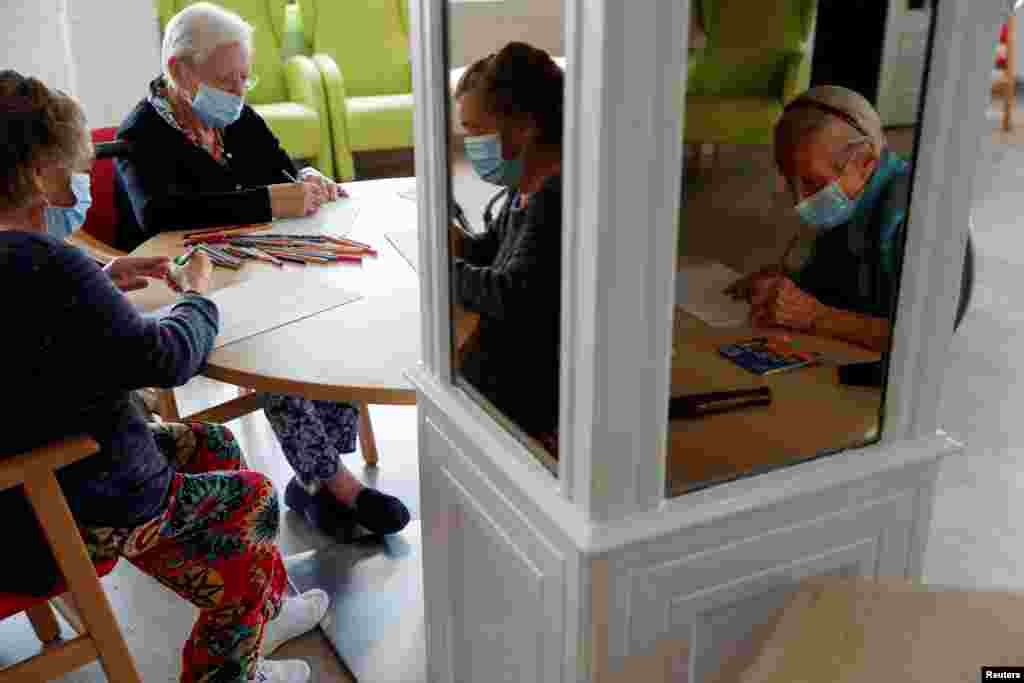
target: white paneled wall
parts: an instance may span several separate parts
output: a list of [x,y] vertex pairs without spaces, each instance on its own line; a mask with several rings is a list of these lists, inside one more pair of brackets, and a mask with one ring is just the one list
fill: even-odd
[[11,0],[0,4],[0,26],[4,26],[4,38],[0,45],[0,68],[17,70],[24,74],[36,77],[53,87],[72,92],[76,90],[76,78],[74,64],[71,54],[70,41],[66,19],[67,9],[67,0]]
[[[91,127],[118,125],[123,118],[145,95],[148,84],[160,71],[159,31],[154,0],[65,0],[68,5],[68,20],[77,81],[76,95],[81,99]],[[31,0],[18,0],[27,4]]]
[[146,0],[11,0],[0,4],[0,26],[4,26],[4,39],[0,47],[0,68],[11,68],[41,79],[48,85],[74,94],[82,103],[91,127],[117,125],[126,113],[143,97],[147,84],[159,71],[159,41],[155,4]]

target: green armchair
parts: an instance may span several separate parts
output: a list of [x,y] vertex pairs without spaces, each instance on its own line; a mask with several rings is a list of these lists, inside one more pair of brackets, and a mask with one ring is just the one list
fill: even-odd
[[697,0],[706,41],[705,46],[691,53],[688,65],[684,136],[685,143],[771,144],[773,128],[785,105],[808,87],[810,78],[809,38],[814,24],[818,0],[765,0],[756,4],[746,0]]
[[[260,114],[291,157],[306,160],[327,176],[334,176],[333,155],[330,130],[319,70],[308,56],[296,55],[283,62],[282,53],[286,19],[287,0],[216,0],[219,5],[240,15],[253,26],[254,59],[252,73],[256,78],[256,86],[247,96],[247,102]],[[158,0],[161,28],[178,12],[196,0]]]
[[300,0],[304,36],[323,81],[332,134],[335,176],[339,180],[352,180],[355,176],[353,152],[413,148],[413,101],[409,47],[409,21],[406,0],[361,0],[357,2],[340,2],[336,0]]

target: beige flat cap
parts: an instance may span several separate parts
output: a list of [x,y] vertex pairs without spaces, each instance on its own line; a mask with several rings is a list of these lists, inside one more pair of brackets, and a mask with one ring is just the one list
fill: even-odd
[[785,111],[804,106],[816,107],[828,111],[844,121],[872,140],[879,149],[885,146],[885,137],[881,120],[876,110],[866,98],[854,91],[840,86],[828,85],[820,85],[812,88],[794,99],[785,107]]

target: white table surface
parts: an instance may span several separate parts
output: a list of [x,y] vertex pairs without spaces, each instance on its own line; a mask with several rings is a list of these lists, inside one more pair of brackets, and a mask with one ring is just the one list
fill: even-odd
[[[328,281],[357,294],[362,298],[221,347],[211,354],[204,376],[260,391],[296,394],[315,399],[362,401],[369,403],[415,404],[415,392],[403,373],[420,360],[419,294],[417,273],[384,235],[387,231],[417,230],[416,204],[398,195],[415,185],[413,177],[348,183],[344,185],[361,209],[348,237],[374,246],[379,256],[363,258],[363,266],[348,264],[289,266],[285,268],[304,270],[305,287]],[[270,265],[249,261],[237,273],[217,268],[215,287],[253,278],[273,278],[281,272]],[[163,283],[153,283],[147,290],[130,296],[147,311],[170,302],[176,297]],[[133,253],[143,254],[166,253],[169,241],[181,246],[179,235],[166,233],[148,241]],[[274,301],[252,301],[251,315],[259,315],[261,310],[273,311]]]

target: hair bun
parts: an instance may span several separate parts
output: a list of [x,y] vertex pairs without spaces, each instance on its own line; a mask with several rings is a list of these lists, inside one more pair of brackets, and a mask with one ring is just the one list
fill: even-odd
[[0,147],[0,210],[27,207],[42,190],[36,185],[34,165],[42,160],[54,160],[71,167],[86,162],[91,152],[83,114],[77,102],[65,94],[49,88],[39,80],[8,69],[0,72],[0,138],[5,142]]

